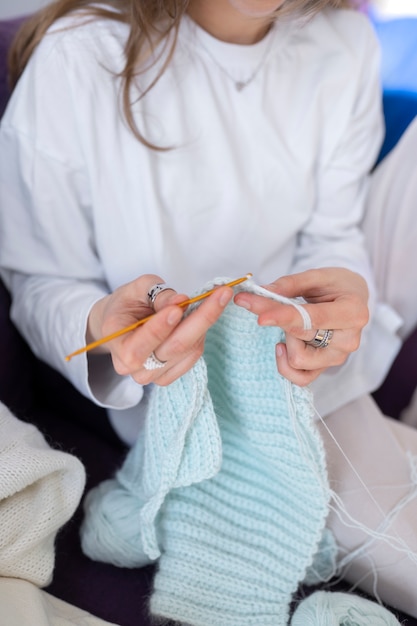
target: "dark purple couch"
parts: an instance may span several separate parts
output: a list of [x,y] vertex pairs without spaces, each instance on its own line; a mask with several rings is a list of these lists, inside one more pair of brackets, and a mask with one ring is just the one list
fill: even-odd
[[[50,443],[76,455],[84,462],[87,472],[88,488],[112,475],[124,457],[125,448],[113,433],[104,411],[83,398],[60,376],[34,357],[9,320],[10,299],[4,286],[0,282],[0,341],[2,358],[0,362],[0,399],[13,410],[16,415],[37,425],[46,435]],[[53,582],[47,590],[52,594],[89,611],[104,619],[125,626],[146,626],[151,624],[147,614],[147,601],[151,588],[153,567],[140,570],[127,570],[94,562],[85,557],[80,550],[78,531],[81,515],[80,508],[73,518],[59,533],[56,546],[56,565]],[[416,384],[417,372],[417,337],[413,337],[404,347],[386,382],[375,396],[386,413],[396,416],[407,403]],[[6,52],[19,20],[0,22],[0,117],[3,112],[9,93],[6,81]],[[407,619],[406,626],[417,626],[417,620]]]

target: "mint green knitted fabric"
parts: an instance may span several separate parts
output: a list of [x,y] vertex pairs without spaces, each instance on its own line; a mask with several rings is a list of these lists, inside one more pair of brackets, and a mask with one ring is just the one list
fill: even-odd
[[[151,612],[194,626],[242,626],[259,624],[276,626],[287,624],[291,597],[311,566],[323,533],[329,498],[323,448],[312,421],[311,397],[309,391],[292,385],[277,374],[274,345],[283,337],[278,329],[258,327],[255,316],[231,304],[208,335],[204,357],[208,374],[208,386],[222,440],[222,468],[209,479],[174,489],[165,500],[159,519],[162,553],[151,599]],[[194,452],[205,457],[207,442],[201,438]]]
[[317,591],[299,604],[291,620],[291,626],[401,626],[395,616],[382,606],[364,598],[346,593],[336,592]]
[[82,536],[83,550],[93,558],[132,568],[159,559],[150,605],[151,613],[195,626],[284,625],[288,623],[290,601],[300,582],[318,566],[318,577],[328,575],[334,566],[336,546],[327,540],[324,561],[312,563],[323,536],[330,494],[328,486],[323,446],[313,422],[310,390],[291,385],[276,372],[275,344],[282,339],[282,330],[258,326],[256,317],[231,303],[207,336],[204,356],[191,371],[167,387],[155,387],[151,396],[144,438],[133,447],[115,479],[102,484],[87,496]]

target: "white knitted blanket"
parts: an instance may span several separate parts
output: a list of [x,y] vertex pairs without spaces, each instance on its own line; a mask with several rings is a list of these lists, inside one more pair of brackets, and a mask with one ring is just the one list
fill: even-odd
[[25,579],[39,586],[45,586],[50,582],[53,571],[55,554],[54,542],[57,531],[71,517],[77,506],[83,492],[85,481],[85,474],[83,466],[77,458],[61,451],[51,449],[40,432],[35,426],[19,420],[0,402],[0,576]]

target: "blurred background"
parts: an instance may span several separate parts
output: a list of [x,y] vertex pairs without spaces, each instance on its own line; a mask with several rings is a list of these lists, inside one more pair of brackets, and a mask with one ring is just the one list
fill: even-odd
[[[385,16],[390,17],[413,15],[417,16],[417,0],[373,0],[372,3],[378,13]],[[48,0],[0,0],[0,19],[12,17],[29,13],[38,9],[47,4]]]
[[374,8],[381,16],[385,15],[388,17],[394,17],[417,16],[417,0],[373,0],[371,3]]

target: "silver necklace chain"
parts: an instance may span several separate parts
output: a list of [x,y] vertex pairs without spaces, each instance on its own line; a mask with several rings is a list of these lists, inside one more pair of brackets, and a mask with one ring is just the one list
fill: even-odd
[[199,39],[199,42],[212,61],[233,83],[237,91],[241,91],[245,89],[256,77],[258,73],[264,64],[267,58],[269,52],[271,48],[273,38],[269,32],[269,41],[261,58],[258,64],[250,75],[246,80],[237,80],[228,72],[226,68],[221,65],[216,58],[212,53],[205,45],[201,39]]

